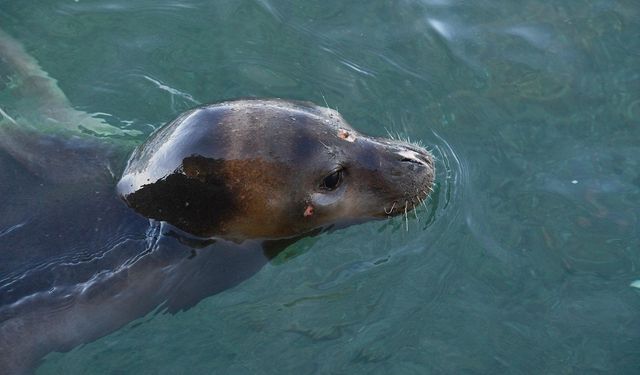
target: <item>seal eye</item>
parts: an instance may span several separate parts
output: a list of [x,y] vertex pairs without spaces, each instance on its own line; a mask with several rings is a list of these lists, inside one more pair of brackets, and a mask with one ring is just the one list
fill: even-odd
[[342,181],[342,169],[340,169],[333,172],[324,178],[321,185],[321,188],[325,190],[329,190],[330,191],[335,189],[339,186]]

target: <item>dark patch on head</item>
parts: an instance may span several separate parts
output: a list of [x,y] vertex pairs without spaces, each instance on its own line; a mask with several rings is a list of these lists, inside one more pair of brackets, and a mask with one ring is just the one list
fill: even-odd
[[165,221],[189,233],[200,236],[210,236],[218,231],[222,220],[231,217],[234,204],[234,197],[219,174],[223,162],[199,156],[191,156],[184,159],[182,166],[173,173],[157,181],[143,186],[139,189],[123,197],[127,203],[140,214],[153,219]]
[[[312,155],[316,155],[318,152],[320,147],[325,147],[321,144],[317,135],[312,133],[306,124],[310,121],[309,117],[303,116],[299,116],[296,121],[301,123],[295,129],[295,141],[291,146],[294,157],[298,160],[308,160]],[[315,121],[308,125],[312,126],[317,125]]]
[[245,135],[241,150],[243,155],[256,155],[257,150],[262,150],[261,156],[271,157],[287,163],[298,163],[302,160],[307,160],[317,153],[322,145],[314,131],[320,126],[319,121],[310,114],[305,112],[289,111],[284,110],[275,112],[272,108],[251,108],[244,115],[245,131],[251,133]]

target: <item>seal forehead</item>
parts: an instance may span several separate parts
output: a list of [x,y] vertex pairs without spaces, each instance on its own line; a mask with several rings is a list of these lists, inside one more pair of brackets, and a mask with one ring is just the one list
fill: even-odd
[[332,124],[326,123],[326,118],[315,111],[289,103],[269,102],[264,102],[244,104],[235,104],[229,111],[221,125],[219,132],[227,134],[226,153],[226,159],[244,159],[259,158],[263,160],[272,160],[276,162],[293,164],[298,163],[303,159],[310,158],[323,146],[318,136],[332,128]]
[[[300,154],[310,146],[317,147],[318,143],[323,144],[322,138],[327,141],[326,136],[331,134],[343,141],[353,143],[360,136],[344,119],[338,112],[330,108],[318,106],[308,102],[296,102],[277,100],[252,100],[240,102],[232,102],[230,106],[232,114],[229,116],[235,118],[234,123],[252,123],[247,118],[261,118],[262,125],[272,127],[269,130],[271,139],[275,139],[281,142],[287,138],[294,139]],[[284,125],[290,125],[291,134],[284,134]],[[252,124],[252,131],[256,131],[255,124],[256,120]],[[306,140],[309,139],[314,139],[310,142]],[[307,135],[314,133],[311,137]],[[269,122],[276,122],[276,125]]]
[[344,121],[338,113],[328,108],[320,107],[308,102],[292,101],[287,101],[275,99],[268,100],[250,100],[234,101],[210,106],[215,108],[223,104],[233,111],[245,111],[249,112],[259,110],[257,111],[294,115],[309,116],[319,121],[336,120]]

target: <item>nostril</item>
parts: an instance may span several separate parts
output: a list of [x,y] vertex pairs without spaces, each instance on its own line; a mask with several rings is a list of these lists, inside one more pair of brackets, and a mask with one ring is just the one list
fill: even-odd
[[402,162],[408,162],[416,164],[422,164],[422,165],[426,164],[421,155],[413,151],[409,150],[404,150],[400,152],[398,152],[399,160]]

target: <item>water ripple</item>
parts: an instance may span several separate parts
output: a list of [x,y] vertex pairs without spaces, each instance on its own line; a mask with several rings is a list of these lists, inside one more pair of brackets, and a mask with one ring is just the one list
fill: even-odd
[[19,223],[12,226],[3,230],[0,230],[0,237],[2,237],[11,233],[27,224],[26,220],[25,222]]
[[65,4],[61,7],[70,14],[107,12],[132,14],[136,12],[151,11],[175,12],[187,9],[197,9],[200,3],[196,1],[189,2],[184,0],[176,1],[150,2],[146,4],[143,2],[113,1],[101,2],[100,3],[79,1],[69,4]]
[[445,22],[441,20],[430,18],[427,19],[428,22],[434,30],[438,32],[442,37],[448,40],[452,40],[454,35],[453,28]]
[[169,86],[155,79],[143,74],[142,77],[147,80],[155,84],[160,90],[165,91],[169,93],[171,98],[171,104],[172,110],[176,111],[175,96],[180,97],[196,105],[202,104],[200,102],[194,99],[192,95],[189,94]]
[[116,233],[108,238],[96,241],[94,247],[81,244],[67,249],[59,255],[49,258],[42,262],[31,264],[28,269],[17,270],[4,275],[0,280],[0,294],[2,303],[9,303],[18,297],[25,297],[37,292],[51,290],[74,284],[82,280],[88,280],[94,275],[104,270],[112,269],[120,264],[126,264],[130,258],[138,256],[140,252],[136,244],[142,239],[140,235],[129,232],[127,224],[123,224],[123,227],[116,229]]

